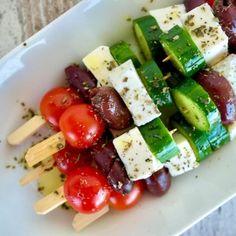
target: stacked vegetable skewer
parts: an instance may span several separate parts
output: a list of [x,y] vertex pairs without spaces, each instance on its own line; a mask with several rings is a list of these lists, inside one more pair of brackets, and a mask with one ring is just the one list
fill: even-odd
[[[145,130],[152,130],[153,126],[146,128],[153,122],[160,125],[156,131],[160,131],[163,126],[159,118],[160,113],[156,106],[159,105],[160,97],[155,99],[155,92],[150,87],[156,82],[153,78],[158,75],[159,76],[158,85],[164,81],[158,70],[154,62],[140,66],[133,54],[128,55],[125,59],[117,59],[115,47],[111,50],[113,55],[110,54],[110,49],[103,46],[95,50],[83,60],[85,65],[94,75],[100,84],[104,86],[113,85],[130,111],[136,127],[115,139],[114,144],[121,159],[125,165],[128,176],[132,180],[137,180],[150,177],[155,172],[161,169],[165,165],[170,171],[173,176],[184,173],[199,165],[197,161],[201,160],[211,153],[212,149],[216,149],[229,140],[229,136],[228,132],[221,124],[220,115],[216,107],[207,94],[203,95],[205,91],[190,79],[185,80],[182,84],[176,87],[173,91],[173,96],[176,104],[182,114],[195,128],[187,128],[189,124],[184,124],[185,120],[178,114],[179,118],[173,118],[173,123],[177,128],[181,134],[176,134],[176,143],[184,146],[179,152],[171,137],[169,144],[173,153],[168,157],[162,158],[166,155],[160,155],[160,150],[153,150],[152,143],[156,143],[160,137],[156,138],[150,142],[150,135]],[[143,20],[150,22],[150,18],[146,17],[134,21],[134,26],[136,34],[145,55],[152,56],[153,48],[153,43],[158,40],[169,56],[176,68],[183,74],[188,76],[194,74],[205,66],[205,59],[208,64],[212,63],[212,57],[216,61],[220,60],[225,54],[225,49],[222,49],[218,54],[208,58],[202,51],[198,49],[187,33],[180,26],[175,26],[169,30],[167,34],[156,34],[158,38],[153,41],[148,37],[151,35],[145,35],[145,28],[143,28]],[[42,143],[38,144],[27,152],[26,159],[30,166],[64,148],[65,144],[65,139],[63,133],[59,132]],[[58,193],[53,193],[36,203],[36,209],[40,214],[48,212],[66,201],[64,197],[64,191],[62,187],[55,191]],[[207,148],[202,157],[196,159],[195,155],[199,154],[199,150],[193,148],[197,143],[191,143],[191,139],[187,133],[177,124],[181,124],[189,131],[196,136],[196,140],[200,140],[208,144]],[[216,125],[220,126],[218,133],[223,131],[222,142],[214,146],[214,142],[210,139],[206,138]],[[24,185],[31,179],[36,179],[47,167],[52,165],[51,160],[46,167],[39,167],[21,181]],[[174,49],[174,42],[180,40],[186,40],[186,46],[187,50],[185,56],[179,51]],[[134,151],[139,149],[138,143],[141,143],[140,153],[149,157],[145,164],[140,155],[136,161],[131,163],[129,159],[136,155]],[[199,119],[189,114],[192,110],[202,113],[203,124],[198,124]],[[197,92],[204,97],[203,101],[195,99],[191,93],[197,87]],[[185,90],[186,87],[188,89],[186,97],[190,96],[190,103],[183,102],[184,93],[181,94],[181,89]],[[159,26],[152,20],[152,37]],[[166,96],[167,103],[172,101],[169,91],[163,91]],[[9,136],[9,142],[13,144],[18,144],[22,140],[14,141],[14,136]],[[39,123],[32,127],[39,128],[44,122],[41,118],[35,119]],[[154,70],[146,74],[144,70],[150,67]],[[33,132],[25,128],[26,136]],[[168,131],[163,129],[165,136],[169,136]],[[125,147],[121,142],[132,143]],[[140,67],[138,75],[134,66]],[[184,163],[182,159],[188,159],[188,164]],[[205,10],[209,12],[208,6],[204,6]],[[223,37],[221,43],[225,44],[225,38]],[[212,51],[211,45],[206,49]],[[213,132],[213,136],[216,137],[217,132]],[[194,52],[191,57],[191,53],[194,47]],[[191,11],[190,14],[198,15]],[[184,167],[180,170],[179,165]],[[214,96],[210,94],[212,100]],[[104,208],[105,213],[108,208]],[[234,121],[233,117],[230,122]],[[146,115],[142,114],[146,111]],[[130,154],[126,153],[130,150]],[[191,105],[190,108],[186,105]],[[141,161],[139,164],[137,160]],[[219,29],[218,25],[215,26]],[[171,40],[173,40],[173,46]]]

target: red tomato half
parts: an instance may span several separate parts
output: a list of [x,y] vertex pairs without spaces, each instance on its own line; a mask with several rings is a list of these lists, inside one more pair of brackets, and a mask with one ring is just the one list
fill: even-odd
[[93,159],[92,158],[90,151],[88,150],[81,151],[75,148],[70,146],[71,145],[66,144],[65,148],[58,152],[53,155],[53,157],[60,172],[61,172],[66,175],[67,175],[72,171],[80,167],[85,166],[89,166],[92,162]]
[[43,97],[40,104],[40,111],[45,120],[57,130],[58,130],[59,126],[59,120],[62,114],[66,109],[72,105],[79,104],[77,103],[82,103],[82,100],[74,90],[70,88],[61,87],[57,87],[47,92]]
[[67,177],[64,186],[64,191],[65,197],[71,207],[75,210],[81,213],[93,213],[98,211],[105,207],[109,200],[110,193],[106,178],[96,169],[92,167],[82,167],[78,169],[71,172]]
[[133,186],[133,188],[131,192],[127,194],[124,195],[113,190],[112,190],[109,202],[109,205],[113,208],[117,210],[125,210],[130,208],[134,206],[138,203],[142,196],[144,191],[144,186],[142,181],[136,181]]
[[59,124],[60,128],[64,135],[66,139],[70,145],[79,149],[83,149],[87,148],[92,145],[99,140],[103,133],[105,128],[103,121],[93,110],[92,106],[87,104],[78,104],[80,105],[75,105],[68,108],[63,114],[60,119]]

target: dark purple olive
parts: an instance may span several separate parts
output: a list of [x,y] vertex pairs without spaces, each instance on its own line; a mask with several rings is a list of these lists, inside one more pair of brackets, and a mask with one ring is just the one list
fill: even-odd
[[105,139],[101,139],[96,145],[92,146],[91,151],[91,153],[98,167],[102,172],[106,177],[108,175],[113,164],[118,156],[113,144],[112,141],[107,140]]
[[207,0],[185,0],[184,2],[187,12],[203,4],[207,2]]
[[99,87],[91,90],[90,91],[90,95],[91,103],[93,107],[100,115],[110,128],[116,129],[118,130],[127,128],[131,125],[132,121],[132,118],[130,113],[123,101],[119,95],[116,91],[116,90],[110,87]]
[[146,187],[148,191],[152,194],[156,196],[161,196],[165,194],[169,189],[171,185],[171,177],[167,168],[164,168],[156,172],[150,177],[146,179],[145,180]]
[[94,88],[97,87],[97,82],[93,75],[89,72],[81,68],[77,65],[71,65],[65,69],[65,73],[67,77],[68,82],[71,87],[77,90],[78,93],[82,95],[85,99],[85,100],[89,101],[89,90]]
[[113,164],[109,173],[107,177],[107,179],[109,183],[113,188],[116,191],[122,194],[125,194],[130,193],[133,187],[133,183],[128,177],[127,173],[123,164],[119,158],[117,158]]
[[221,119],[223,124],[229,124],[235,121],[236,119],[236,97],[232,87],[228,81],[216,71],[211,70],[207,69],[209,70],[203,70],[197,74],[194,78],[207,92],[218,108],[221,114]]
[[236,0],[219,0],[215,1],[214,7],[213,7],[215,15],[219,18],[221,26],[229,38],[229,49],[231,53],[236,53]]

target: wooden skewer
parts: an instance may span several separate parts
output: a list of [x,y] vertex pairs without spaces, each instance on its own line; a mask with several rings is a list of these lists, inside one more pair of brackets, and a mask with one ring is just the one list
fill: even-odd
[[166,62],[170,60],[171,58],[171,56],[167,56],[166,58],[162,60],[162,62]]
[[72,225],[74,229],[78,232],[80,231],[87,226],[95,221],[102,216],[108,212],[109,212],[109,208],[110,207],[106,206],[100,211],[92,214],[82,214],[80,213],[76,214],[73,220]]
[[176,131],[177,133],[177,129],[176,128],[168,132],[171,134],[172,136]]
[[59,132],[57,133],[45,140],[37,144],[28,150],[25,156],[26,161],[29,166],[30,167],[31,167],[39,162],[52,155],[63,149],[65,146],[65,140],[64,136],[62,132]]
[[37,131],[40,128],[44,125],[46,124],[46,122],[41,116],[37,115],[33,117],[32,118],[17,129],[8,136],[7,140],[9,144],[13,145],[17,145],[21,143],[27,138]]
[[43,174],[44,174],[47,169],[52,168],[54,164],[54,160],[53,159],[49,159],[49,161],[43,165],[41,165],[36,168],[29,171],[28,172],[27,174],[23,176],[20,180],[20,185],[23,186],[24,186],[37,179]]
[[[25,175],[20,179],[20,185],[24,186],[37,179],[47,171],[47,169],[53,167],[54,162],[53,159],[50,159],[46,164],[38,166],[37,168],[31,170]],[[41,158],[39,160],[38,153],[36,157],[35,155],[35,151],[34,152],[31,148],[27,153],[26,155],[27,163],[31,165],[35,165],[33,163],[37,164]],[[126,129],[120,130],[118,130],[110,129],[111,132],[114,138],[121,135],[129,130],[135,126],[132,126]],[[30,156],[34,155],[34,159],[30,159],[29,154]],[[58,146],[55,150],[55,152],[58,152]],[[48,152],[47,155],[44,156],[50,156]],[[36,148],[36,144],[33,148],[35,149]],[[50,148],[50,152],[52,151],[52,150],[51,151],[52,146]],[[53,144],[49,144],[51,145]],[[54,145],[55,147],[55,144]],[[54,149],[53,151],[54,152]]]
[[64,187],[62,186],[58,188],[58,189],[51,193],[46,196],[35,203],[34,208],[37,214],[44,215],[48,213],[56,208],[66,202],[66,200],[64,196]]
[[164,79],[162,80],[166,80],[170,78],[171,77],[171,73],[170,72],[162,78]]

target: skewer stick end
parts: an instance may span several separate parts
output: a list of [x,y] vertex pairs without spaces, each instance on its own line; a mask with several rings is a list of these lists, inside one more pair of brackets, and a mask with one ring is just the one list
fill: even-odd
[[95,221],[101,217],[109,211],[109,207],[107,206],[106,205],[103,209],[98,212],[91,214],[84,214],[80,213],[76,214],[73,220],[72,225],[74,229],[78,232],[85,228],[87,226]]
[[177,132],[177,129],[176,128],[170,131],[168,132],[172,135]]
[[43,198],[36,202],[34,206],[35,212],[40,215],[44,215],[48,213],[56,208],[66,202],[66,200],[64,196],[64,190],[63,185],[56,190]]
[[164,76],[163,79],[164,80],[166,80],[170,78],[171,77],[171,73],[170,72]]
[[170,60],[171,58],[171,56],[168,56],[162,60],[162,62],[166,62]]
[[46,124],[46,122],[41,116],[37,115],[36,115],[33,117],[17,129],[10,134],[9,135],[7,138],[8,143],[11,145],[18,145],[22,143],[23,141],[29,137],[34,133],[40,128],[44,125]]

